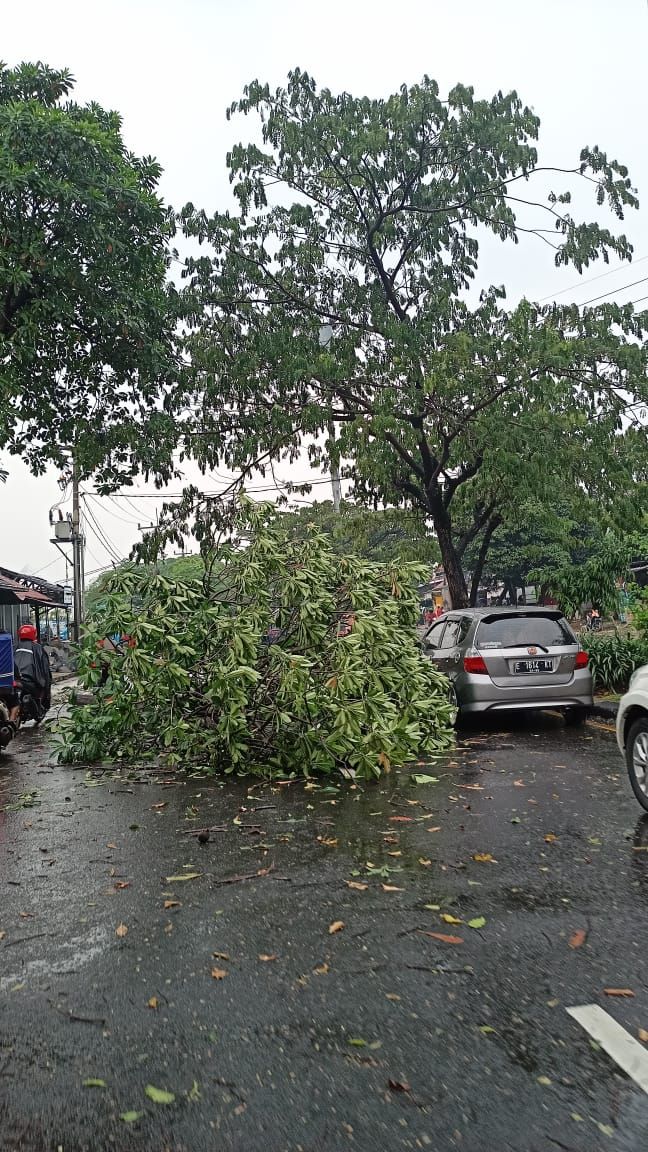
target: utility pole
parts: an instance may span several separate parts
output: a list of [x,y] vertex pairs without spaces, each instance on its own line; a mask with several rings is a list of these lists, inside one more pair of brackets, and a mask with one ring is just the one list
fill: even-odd
[[74,616],[74,642],[79,644],[83,620],[84,598],[84,538],[81,531],[80,515],[79,478],[76,453],[73,453],[72,484],[72,542],[73,564],[73,594]]

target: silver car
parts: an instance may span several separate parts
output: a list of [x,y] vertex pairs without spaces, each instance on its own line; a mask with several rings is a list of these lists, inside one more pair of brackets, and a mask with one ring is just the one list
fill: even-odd
[[630,679],[629,690],[620,700],[617,716],[617,739],[620,748],[625,757],[630,780],[633,790],[640,804],[648,811],[648,664],[635,671]]
[[562,709],[568,724],[582,723],[593,703],[592,679],[587,656],[560,611],[547,608],[469,608],[449,612],[434,622],[425,634],[422,642],[423,650],[448,677],[461,714],[530,709]]

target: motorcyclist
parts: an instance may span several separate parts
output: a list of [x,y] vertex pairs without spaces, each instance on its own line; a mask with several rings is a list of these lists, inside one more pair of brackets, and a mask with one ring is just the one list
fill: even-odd
[[44,715],[50,707],[52,676],[48,657],[38,639],[37,629],[32,624],[23,624],[18,631],[18,643],[14,655],[16,671],[16,677],[19,681],[22,689],[29,692],[37,702]]

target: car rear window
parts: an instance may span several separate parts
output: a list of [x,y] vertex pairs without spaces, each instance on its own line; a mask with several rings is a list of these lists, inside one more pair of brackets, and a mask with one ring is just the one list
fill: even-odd
[[479,626],[476,638],[476,644],[479,649],[538,646],[542,646],[547,648],[566,645],[574,643],[574,639],[565,620],[539,615],[524,615],[518,613],[510,616],[504,615],[482,620]]

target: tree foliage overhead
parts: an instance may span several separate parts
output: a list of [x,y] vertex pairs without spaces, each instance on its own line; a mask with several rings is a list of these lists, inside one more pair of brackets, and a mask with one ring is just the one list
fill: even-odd
[[[171,580],[165,575],[131,568],[114,574],[108,582],[104,609],[86,635],[78,668],[85,684],[95,690],[94,703],[74,711],[62,734],[64,759],[77,762],[161,756],[172,765],[199,764],[213,769],[304,774],[349,770],[368,778],[409,759],[444,750],[452,741],[446,680],[420,652],[414,631],[419,609],[416,586],[424,570],[414,564],[375,564],[335,553],[327,537],[312,532],[303,540],[287,540],[278,511],[245,499],[225,509],[213,501],[198,527],[205,568],[204,580]],[[97,651],[98,641],[119,632],[132,638],[123,655]],[[164,525],[151,549],[169,532]],[[214,585],[209,573],[219,569]],[[100,684],[103,666],[108,677]]]
[[[369,503],[408,504],[433,519],[454,604],[469,600],[461,563],[464,551],[476,539],[487,552],[491,536],[523,499],[548,500],[557,468],[599,499],[608,499],[646,470],[645,451],[632,404],[646,398],[645,317],[611,303],[597,308],[522,303],[508,309],[503,288],[485,287],[476,303],[466,293],[479,274],[479,238],[486,230],[511,243],[530,232],[551,247],[556,264],[572,264],[579,272],[598,259],[632,257],[627,239],[594,222],[578,222],[569,212],[572,186],[591,185],[597,205],[619,217],[638,204],[626,168],[595,147],[583,149],[572,169],[539,167],[536,146],[540,121],[513,92],[480,101],[468,87],[457,85],[444,101],[430,78],[385,99],[373,100],[318,89],[311,76],[296,70],[282,89],[253,82],[229,112],[259,115],[263,142],[234,147],[227,161],[239,211],[209,217],[189,204],[182,215],[186,234],[206,245],[205,255],[188,263],[196,314],[187,347],[193,365],[187,394],[199,415],[198,457],[207,464],[236,467],[307,450],[314,465],[327,465],[334,452],[348,461],[354,496]],[[529,185],[551,174],[560,182],[543,204]],[[328,431],[332,417],[340,433],[335,448]],[[332,330],[332,340],[319,342],[322,325]],[[462,498],[461,527],[454,509]]]
[[56,71],[39,63],[10,69],[0,64],[0,446],[21,457],[38,473],[51,459],[62,465],[64,451],[77,442],[78,463],[86,474],[98,469],[98,483],[129,475],[141,466],[168,472],[168,452],[175,428],[162,403],[164,385],[173,375],[177,295],[166,281],[175,218],[156,193],[161,168],[153,159],[134,156],[122,142],[120,117],[94,103],[82,107],[68,98],[74,82],[68,70]]
[[397,508],[370,510],[343,500],[339,512],[335,511],[332,501],[323,501],[298,510],[282,513],[282,527],[288,536],[302,540],[314,531],[325,534],[336,553],[343,555],[353,554],[368,560],[385,563],[396,560],[417,562],[431,566],[438,562],[440,554],[435,538],[428,529],[421,513],[416,510]]

